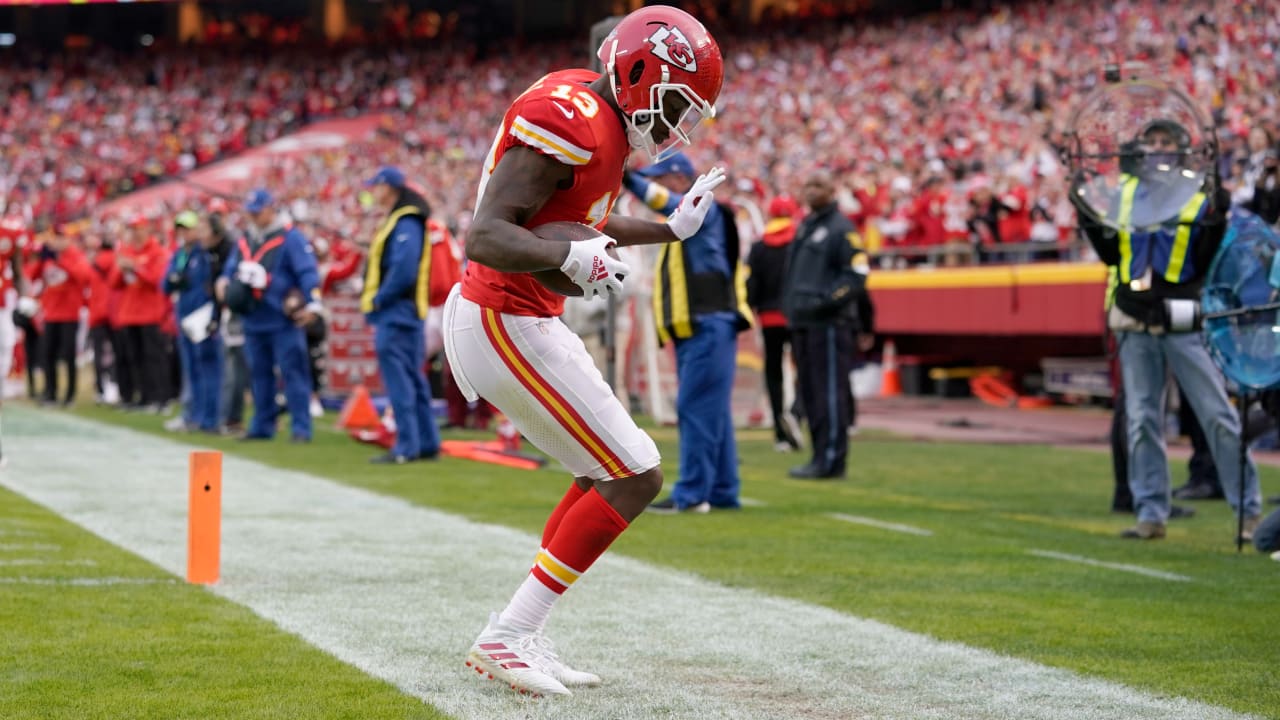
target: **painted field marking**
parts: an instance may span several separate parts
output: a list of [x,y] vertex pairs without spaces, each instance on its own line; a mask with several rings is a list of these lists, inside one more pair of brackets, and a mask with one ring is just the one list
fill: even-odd
[[56,551],[61,550],[61,546],[53,544],[37,543],[14,543],[10,544],[0,544],[0,551]]
[[97,566],[96,562],[90,559],[73,560],[65,561],[55,561],[32,558],[18,558],[16,559],[0,559],[0,567],[11,566],[81,566],[90,567]]
[[907,525],[883,521],[868,517],[838,513],[829,513],[827,516],[840,521],[862,525],[875,528],[919,536],[928,537],[932,536],[933,532],[929,530]]
[[[247,607],[288,632],[460,720],[519,717],[526,720],[738,720],[742,718],[833,720],[874,717],[880,720],[1000,719],[1039,720],[1237,720],[1247,716],[1207,703],[1153,693],[955,643],[949,643],[815,605],[715,583],[689,574],[608,554],[562,599],[547,629],[567,663],[602,674],[606,685],[551,702],[530,702],[492,682],[481,682],[461,662],[490,610],[499,610],[528,571],[539,537],[496,525],[485,524],[310,475],[227,456],[224,465],[223,575],[209,591]],[[22,470],[0,478],[2,484],[181,578],[186,568],[186,458],[191,446],[72,417],[19,409],[13,464]],[[73,437],[79,453],[58,452]]]
[[1103,561],[1081,556],[1045,550],[1027,549],[1027,553],[1034,556],[1071,562],[1091,566],[1132,573],[1169,581],[1186,582],[1194,581],[1192,577],[1175,573],[1157,570],[1136,565]]
[[744,507],[763,507],[767,506],[767,503],[761,500],[745,497],[739,497],[740,504]]
[[62,578],[0,577],[0,585],[27,585],[60,586],[93,587],[98,586],[179,584],[176,579],[166,578],[85,577],[71,578]]

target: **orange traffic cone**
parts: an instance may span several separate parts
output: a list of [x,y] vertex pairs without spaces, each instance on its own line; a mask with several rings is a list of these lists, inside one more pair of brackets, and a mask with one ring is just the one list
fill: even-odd
[[337,422],[338,428],[350,430],[355,429],[375,429],[381,427],[382,423],[369,395],[367,388],[363,384],[357,385],[345,403]]
[[894,397],[902,395],[901,377],[896,355],[896,345],[892,339],[886,341],[883,353],[883,367],[881,391],[881,397]]

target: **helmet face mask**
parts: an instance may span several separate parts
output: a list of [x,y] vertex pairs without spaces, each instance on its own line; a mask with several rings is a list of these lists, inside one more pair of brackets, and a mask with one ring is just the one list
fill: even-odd
[[690,144],[693,130],[703,119],[715,117],[715,104],[723,79],[723,63],[718,46],[700,23],[683,11],[667,6],[651,6],[636,11],[624,18],[605,40],[598,53],[617,105],[626,118],[628,139],[633,148],[645,150],[655,162],[666,158]]
[[691,93],[687,85],[659,84],[652,87],[650,109],[636,111],[629,117],[628,138],[633,148],[645,150],[655,163],[668,158],[690,144],[693,131],[705,117],[714,117],[714,106],[709,106]]

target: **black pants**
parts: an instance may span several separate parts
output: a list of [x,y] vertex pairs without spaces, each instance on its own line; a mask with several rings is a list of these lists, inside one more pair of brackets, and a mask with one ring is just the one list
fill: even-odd
[[762,331],[764,350],[764,375],[765,385],[769,400],[776,441],[789,443],[794,447],[798,447],[797,438],[790,437],[790,432],[783,419],[784,390],[783,386],[784,370],[783,366],[785,349],[789,341],[790,333],[786,327],[764,327]]
[[[1127,427],[1127,418],[1124,408],[1124,395],[1122,387],[1116,394],[1110,436],[1114,478],[1113,511],[1133,511],[1133,499],[1128,482]],[[1221,487],[1212,454],[1201,426],[1184,395],[1181,399],[1179,420],[1181,428],[1190,438],[1193,452],[1188,462],[1189,477],[1188,483],[1194,485],[1204,484],[1216,487],[1221,493]]]
[[838,325],[792,329],[791,341],[798,372],[799,394],[804,404],[813,448],[812,466],[824,475],[842,476],[845,472],[848,443],[848,431],[852,413],[850,379],[855,353],[854,333],[850,327]]
[[125,326],[119,329],[123,336],[124,365],[128,367],[130,381],[129,394],[125,394],[125,387],[121,390],[122,402],[126,404],[159,405],[169,399],[169,369],[165,352],[165,342],[157,324]]
[[35,379],[36,370],[41,367],[41,351],[40,334],[31,318],[15,312],[14,317],[15,325],[23,330],[23,348],[25,360],[28,397],[33,400],[37,398]]
[[95,377],[95,387],[99,397],[104,394],[107,383],[116,380],[115,375],[116,355],[110,326],[104,323],[91,328],[89,332],[89,340],[92,348]]
[[125,406],[136,403],[137,383],[134,378],[134,371],[130,363],[127,345],[127,339],[124,327],[110,328],[110,338],[113,353],[115,378],[119,392],[121,405]]
[[68,384],[64,400],[67,404],[74,400],[77,383],[76,352],[76,338],[79,322],[71,322],[47,322],[42,337],[41,365],[44,377],[43,399],[48,402],[56,402],[58,381],[57,367],[59,362],[66,364]]
[[327,329],[323,318],[318,318],[306,328],[306,339],[308,356],[312,379],[312,392],[317,395],[323,390],[327,368],[327,346],[325,342]]

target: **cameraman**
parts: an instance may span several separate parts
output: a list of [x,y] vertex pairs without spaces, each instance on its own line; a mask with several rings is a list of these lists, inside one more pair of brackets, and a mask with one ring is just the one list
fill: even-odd
[[[1116,267],[1119,281],[1107,319],[1109,328],[1116,334],[1127,421],[1128,475],[1138,522],[1120,534],[1127,539],[1163,539],[1170,512],[1170,476],[1164,441],[1163,402],[1167,370],[1171,370],[1189,400],[1211,446],[1211,453],[1230,503],[1238,502],[1240,426],[1228,398],[1223,377],[1212,361],[1200,335],[1195,315],[1203,277],[1225,234],[1229,196],[1213,181],[1184,204],[1177,217],[1152,228],[1119,231],[1103,225],[1077,192],[1070,193],[1082,229],[1103,262]],[[1159,202],[1170,178],[1182,177],[1183,160],[1190,150],[1190,135],[1179,123],[1158,119],[1144,126],[1130,146],[1139,162],[1129,163],[1107,217],[1120,229],[1129,226],[1136,207]],[[1250,539],[1260,520],[1261,500],[1256,469],[1250,459],[1245,478],[1243,538]]]

